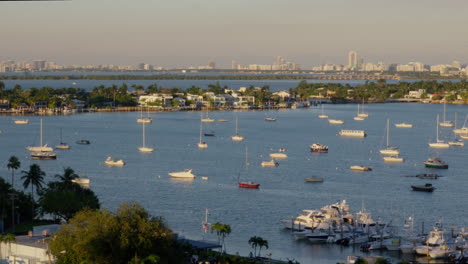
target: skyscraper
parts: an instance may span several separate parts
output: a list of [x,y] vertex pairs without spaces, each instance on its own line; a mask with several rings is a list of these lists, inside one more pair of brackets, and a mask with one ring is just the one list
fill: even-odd
[[350,70],[354,70],[358,68],[358,55],[356,51],[350,51],[348,54],[348,67]]
[[237,70],[238,68],[238,64],[236,60],[232,60],[231,63],[231,69],[233,70]]

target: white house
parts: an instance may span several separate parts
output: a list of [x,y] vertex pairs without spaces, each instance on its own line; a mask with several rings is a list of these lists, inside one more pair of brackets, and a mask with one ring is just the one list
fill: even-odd
[[173,97],[172,95],[164,94],[152,94],[150,95],[144,95],[140,96],[138,101],[141,106],[148,106],[148,102],[149,103],[161,102],[162,106],[170,106],[172,102]]
[[283,90],[281,91],[279,91],[272,94],[275,96],[277,96],[284,100],[286,98],[288,98],[292,95],[288,92]]

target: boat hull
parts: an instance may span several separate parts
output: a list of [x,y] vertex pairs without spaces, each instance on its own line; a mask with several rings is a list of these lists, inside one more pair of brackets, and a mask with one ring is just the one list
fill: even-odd
[[430,164],[425,163],[425,167],[427,168],[442,169],[448,169],[448,165],[446,164],[442,165]]
[[52,152],[33,152],[32,151],[31,156],[33,159],[48,160],[55,160],[56,158],[56,154]]
[[242,182],[238,182],[238,186],[241,188],[254,189],[258,189],[260,185],[261,184],[252,183]]

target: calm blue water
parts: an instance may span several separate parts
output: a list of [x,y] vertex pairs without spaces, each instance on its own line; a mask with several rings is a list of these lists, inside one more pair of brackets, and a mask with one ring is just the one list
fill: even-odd
[[[367,104],[365,111],[371,115],[366,121],[354,121],[357,105],[325,105],[325,111],[331,118],[346,120],[344,125],[329,125],[326,120],[316,118],[320,111],[316,108],[278,111],[218,112],[210,113],[210,117],[229,120],[231,122],[206,124],[206,130],[216,132],[216,137],[205,138],[209,145],[207,150],[197,150],[200,112],[150,113],[154,123],[147,125],[147,144],[157,148],[153,154],[138,153],[137,148],[141,142],[141,125],[136,123],[137,113],[96,113],[65,116],[44,116],[44,142],[55,146],[59,141],[60,128],[63,128],[63,140],[73,145],[70,151],[57,151],[58,157],[56,161],[31,161],[25,147],[39,142],[39,117],[29,116],[30,125],[14,125],[11,116],[0,116],[0,145],[1,175],[10,175],[6,167],[8,158],[13,154],[20,158],[23,170],[36,162],[46,171],[48,181],[68,166],[91,179],[91,188],[95,191],[104,207],[112,210],[125,201],[138,201],[154,215],[163,215],[171,228],[190,238],[203,239],[201,225],[206,207],[210,210],[209,221],[231,224],[232,233],[226,240],[228,252],[248,255],[251,250],[247,242],[250,237],[256,235],[268,240],[270,248],[263,253],[271,253],[274,258],[294,258],[302,263],[334,263],[345,260],[347,255],[363,254],[356,248],[333,245],[318,245],[295,241],[288,231],[282,230],[279,221],[298,214],[302,209],[316,209],[345,198],[355,213],[364,205],[376,218],[380,216],[399,225],[404,217],[414,215],[418,223],[424,220],[427,230],[439,217],[443,217],[445,225],[467,226],[468,180],[466,170],[467,158],[466,147],[438,150],[430,149],[427,144],[436,138],[435,118],[443,111],[442,105],[418,104]],[[434,193],[412,192],[409,185],[430,181],[401,176],[426,172],[422,162],[435,154],[450,164],[448,171],[436,171],[446,177],[431,181],[437,188]],[[387,118],[393,123],[408,122],[415,124],[413,129],[397,129],[391,126],[390,139],[391,145],[398,146],[406,162],[399,164],[385,164],[377,151],[385,146],[384,132]],[[284,147],[289,158],[281,161],[278,168],[260,168],[260,161],[269,160],[268,155]],[[166,173],[191,168],[198,177],[192,181],[172,180]],[[342,138],[336,135],[340,129],[364,129],[369,136],[364,139]],[[447,118],[452,120],[457,111],[460,124],[468,112],[468,106],[447,105]],[[236,184],[239,173],[243,179],[251,179],[261,184],[260,190],[239,189]],[[316,141],[330,146],[329,154],[314,155],[309,152],[309,145]],[[104,166],[107,155],[122,159],[128,164],[121,168]],[[239,132],[247,138],[242,143],[234,143],[229,139],[234,133],[236,115],[239,119]],[[372,172],[358,173],[348,170],[350,165],[362,164],[374,168]],[[316,184],[304,183],[304,177],[321,176],[326,182]],[[440,138],[452,139],[449,128],[441,128]],[[245,171],[245,149],[247,145],[250,165],[247,175]],[[78,145],[73,142],[79,139],[89,139],[92,145]],[[278,122],[263,122],[266,116],[277,116]],[[217,240],[213,234],[207,234],[207,240]],[[200,176],[206,176],[209,180],[202,180]],[[22,188],[17,180],[16,188]]]

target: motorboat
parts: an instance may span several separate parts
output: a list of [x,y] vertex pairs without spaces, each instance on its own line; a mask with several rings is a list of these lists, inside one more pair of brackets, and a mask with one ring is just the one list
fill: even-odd
[[441,159],[434,157],[432,157],[428,159],[424,162],[426,168],[444,169],[448,169],[448,164],[441,160]]
[[288,157],[287,154],[283,153],[273,153],[269,154],[270,158],[275,159],[286,159]]
[[458,139],[452,141],[448,141],[448,144],[451,146],[464,146],[464,142]]
[[344,124],[344,121],[343,120],[329,119],[328,118],[328,123],[331,124]]
[[440,230],[436,227],[435,226],[431,232],[430,232],[428,237],[424,244],[426,245],[423,245],[415,247],[416,254],[421,255],[425,255],[425,256],[429,255],[430,250],[435,248],[445,243],[446,242],[444,238],[444,231]]
[[298,217],[293,217],[290,219],[281,220],[281,222],[284,228],[295,230],[303,230],[306,228],[311,229],[315,227],[316,225],[316,221],[315,217],[319,215],[320,215],[320,211],[316,210],[303,210],[301,215],[297,216]]
[[14,120],[15,125],[16,124],[20,124],[24,125],[25,124],[29,124],[29,120],[27,119],[18,119]]
[[215,136],[215,132],[211,131],[213,132],[206,132],[205,131],[204,136],[208,136],[212,137]]
[[71,181],[74,183],[80,184],[79,185],[86,188],[89,188],[90,183],[90,179],[88,178],[80,178],[82,177],[74,179]]
[[324,180],[324,179],[320,177],[307,177],[309,178],[305,178],[305,182],[316,183],[325,181]]
[[107,157],[106,161],[105,159],[105,164],[109,166],[121,166],[125,165],[125,162],[124,161],[120,159],[121,160],[113,160],[112,157]]
[[462,139],[468,139],[468,134],[461,134],[460,137]]
[[356,171],[372,171],[372,168],[366,166],[360,165],[354,165],[350,167],[351,170]]
[[219,119],[218,122],[228,122],[228,120],[223,119]]
[[55,160],[57,156],[55,152],[31,152],[30,154],[33,159],[51,160]]
[[76,144],[87,145],[91,144],[90,143],[90,141],[88,140],[83,139],[76,141]]
[[409,123],[403,122],[404,123],[399,123],[395,124],[395,127],[398,128],[412,128],[413,126],[413,125]]
[[268,117],[264,119],[266,121],[273,122],[277,120],[277,119],[272,117]]
[[261,164],[262,167],[276,167],[280,164],[274,160],[269,160],[271,161],[262,161]]
[[405,160],[404,158],[400,157],[397,155],[391,155],[393,156],[389,156],[383,157],[384,162],[393,163],[397,163],[404,162]]
[[328,153],[328,146],[318,143],[313,143],[310,147],[311,152],[318,153]]
[[389,145],[389,131],[390,133],[389,124],[389,119],[387,119],[387,124],[386,141],[386,149],[379,150],[380,154],[385,155],[399,155],[400,153],[400,152],[397,147],[393,147]]
[[178,178],[195,178],[195,176],[192,172],[192,169],[185,169],[185,170],[177,172],[172,172],[168,173],[171,177]]
[[43,144],[42,119],[40,119],[40,142],[39,146],[35,146],[27,147],[28,151],[33,152],[52,152],[53,148],[46,145],[48,144]]
[[323,242],[327,242],[328,239],[331,234],[331,228],[332,228],[330,224],[326,222],[320,222],[313,230],[312,232],[306,235],[307,239],[311,242],[318,243]]
[[430,174],[424,173],[422,174],[418,174],[414,176],[414,177],[422,179],[437,179],[444,176],[436,174]]
[[254,189],[258,189],[260,186],[260,184],[252,182],[253,181],[240,181],[239,180],[238,185],[241,188]]
[[430,143],[429,144],[430,147],[433,148],[449,148],[450,146],[449,144],[442,140],[439,140],[439,117],[437,114],[436,137],[436,142]]
[[363,131],[365,130],[341,130],[339,133],[340,136],[349,137],[354,137],[363,138],[367,136],[367,134]]
[[431,185],[433,184],[427,183],[424,185],[412,185],[411,187],[413,191],[418,191],[429,192],[433,192],[435,189],[436,188]]

